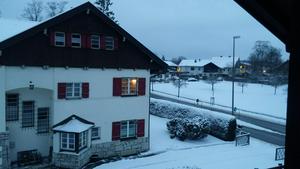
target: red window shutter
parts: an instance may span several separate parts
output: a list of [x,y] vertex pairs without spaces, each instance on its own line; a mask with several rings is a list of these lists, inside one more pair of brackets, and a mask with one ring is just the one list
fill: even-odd
[[87,35],[86,40],[86,48],[91,48],[91,36],[89,35]]
[[71,47],[72,43],[72,37],[71,33],[66,33],[66,47]]
[[121,78],[113,78],[113,96],[121,96]]
[[85,34],[81,34],[81,48],[86,48],[87,44],[87,36]]
[[137,120],[137,137],[144,137],[145,124],[145,120],[143,119],[139,119],[141,120]]
[[57,88],[58,94],[58,99],[64,99],[66,96],[66,83],[58,83],[58,90]]
[[115,37],[114,40],[114,48],[116,51],[119,47],[119,43],[118,38]]
[[51,32],[50,35],[50,45],[53,46],[55,45],[55,32]]
[[102,35],[100,37],[100,49],[105,49],[105,37],[106,36]]
[[144,78],[139,78],[138,81],[138,95],[145,95],[145,85],[146,79]]
[[112,139],[113,141],[118,140],[120,140],[120,122],[113,122],[112,125]]
[[82,83],[82,98],[89,98],[89,83]]

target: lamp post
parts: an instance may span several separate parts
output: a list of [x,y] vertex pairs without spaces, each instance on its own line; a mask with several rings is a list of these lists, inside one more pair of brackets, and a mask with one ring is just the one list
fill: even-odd
[[234,115],[235,108],[234,107],[234,86],[235,70],[235,40],[241,37],[239,36],[233,36],[233,57],[232,72],[232,115]]

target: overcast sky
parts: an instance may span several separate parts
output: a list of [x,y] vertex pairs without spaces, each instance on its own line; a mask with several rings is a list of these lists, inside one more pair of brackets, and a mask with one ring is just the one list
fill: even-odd
[[[284,44],[280,41],[232,0],[111,0],[114,4],[111,8],[115,13],[117,19],[122,27],[160,57],[163,55],[168,59],[178,56],[184,56],[188,58],[209,58],[215,56],[227,56],[232,55],[232,37],[236,35],[242,36],[236,40],[236,56],[246,59],[249,55],[253,47],[256,40],[261,40],[270,41],[272,45],[282,50],[283,58],[287,59],[289,54],[285,52]],[[2,17],[15,18],[20,19],[21,12],[25,5],[29,0],[0,0],[0,9],[2,12]],[[86,0],[69,0],[69,6]]]

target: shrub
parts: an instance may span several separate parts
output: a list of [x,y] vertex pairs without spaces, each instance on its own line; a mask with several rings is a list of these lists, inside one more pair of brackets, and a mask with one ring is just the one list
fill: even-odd
[[[190,131],[200,131],[197,126],[200,126],[202,133],[210,134],[220,139],[227,141],[233,141],[235,138],[236,124],[236,120],[234,116],[228,115],[223,114],[210,111],[205,111],[201,109],[185,105],[157,99],[151,99],[150,106],[150,113],[157,116],[165,118],[172,119],[167,125],[169,131],[172,137],[172,134],[182,138],[182,139],[189,138],[197,137],[198,138],[202,136],[198,132],[190,133]],[[180,124],[176,127],[173,125],[179,123],[180,119],[184,119],[188,121],[184,125]],[[200,121],[204,120],[205,122]]]

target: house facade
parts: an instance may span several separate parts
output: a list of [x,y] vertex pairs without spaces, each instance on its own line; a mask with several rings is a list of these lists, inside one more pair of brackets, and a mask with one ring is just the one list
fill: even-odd
[[211,59],[195,59],[190,60],[186,59],[188,60],[182,60],[179,65],[180,69],[180,72],[184,74],[184,76],[199,77],[207,76],[206,77],[212,76],[216,74],[220,73],[220,68],[214,63],[213,63]]
[[70,168],[80,168],[89,162],[91,156],[97,156],[101,158],[130,155],[149,150],[149,82],[151,73],[158,73],[166,68],[166,64],[120,27],[104,15],[92,3],[87,2],[60,15],[30,28],[16,35],[0,41],[0,156],[0,168],[8,168],[13,164],[26,165],[37,159],[47,160],[57,167]]

